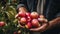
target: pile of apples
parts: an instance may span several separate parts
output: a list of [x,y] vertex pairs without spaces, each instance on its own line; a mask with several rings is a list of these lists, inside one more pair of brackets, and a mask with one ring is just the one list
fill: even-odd
[[[19,12],[16,16],[16,18],[19,18],[18,22],[19,21],[18,23],[23,26],[24,26],[28,29],[33,28],[37,28],[41,26],[41,23],[40,23],[43,18],[43,16],[38,14],[37,12],[30,12],[32,13],[26,12]],[[42,17],[42,18],[41,19],[41,17]]]

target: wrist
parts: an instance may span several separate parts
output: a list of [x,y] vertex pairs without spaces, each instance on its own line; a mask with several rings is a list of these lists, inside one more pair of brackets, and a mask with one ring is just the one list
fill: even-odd
[[51,29],[58,25],[58,22],[60,26],[60,17],[57,17],[57,18],[51,21],[49,21],[49,29]]

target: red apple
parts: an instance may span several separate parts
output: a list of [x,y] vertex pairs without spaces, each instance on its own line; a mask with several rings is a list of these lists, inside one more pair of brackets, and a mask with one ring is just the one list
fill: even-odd
[[40,25],[38,20],[37,19],[33,19],[32,22],[31,22],[33,27],[39,27]]
[[27,21],[30,22],[31,20],[30,13],[28,11],[26,14]]
[[29,22],[24,26],[28,29],[30,29],[32,26],[33,25]]
[[4,26],[5,24],[5,22],[1,21],[0,23],[0,27]]
[[26,12],[26,16],[30,16],[30,13],[28,12]]
[[17,34],[17,32],[14,32],[14,34]]
[[43,22],[45,18],[44,17],[43,15],[40,15],[38,19],[40,22]]
[[31,17],[29,15],[27,18],[28,23],[29,22],[31,21]]
[[32,12],[31,14],[31,18],[38,18],[38,13],[36,12]]
[[18,13],[19,17],[25,17],[26,15],[26,13],[24,12],[20,12]]
[[22,24],[26,24],[27,22],[26,18],[24,17],[23,16],[20,20],[21,25]]

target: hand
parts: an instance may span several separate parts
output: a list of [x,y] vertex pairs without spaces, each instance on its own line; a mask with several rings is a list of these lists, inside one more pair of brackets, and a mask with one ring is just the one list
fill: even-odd
[[34,31],[35,31],[38,32],[36,31],[42,32],[46,30],[48,26],[48,24],[46,20],[48,19],[44,19],[44,23],[41,24],[43,25],[37,28],[33,28],[29,30]]
[[18,21],[18,25],[19,24],[21,28],[25,28],[25,26],[22,26],[20,23],[20,21]]
[[[18,10],[19,13],[20,11],[23,12],[27,12],[27,9],[24,7],[20,7]],[[16,14],[15,18],[18,18],[18,14]],[[20,17],[19,16],[19,18],[20,18]]]
[[20,12],[21,11],[26,12],[28,10],[24,7],[21,7],[17,10]]
[[58,17],[50,21],[49,22],[49,27],[46,29],[51,29],[55,27],[60,27],[60,17]]
[[[38,31],[42,32],[48,29],[50,29],[55,28],[53,27],[60,25],[60,17],[57,18],[50,21],[49,21],[48,25],[45,21],[45,24],[44,22],[42,26],[38,28],[34,28],[33,30],[33,28],[29,30],[34,31]],[[60,27],[60,26],[59,26],[59,27]]]

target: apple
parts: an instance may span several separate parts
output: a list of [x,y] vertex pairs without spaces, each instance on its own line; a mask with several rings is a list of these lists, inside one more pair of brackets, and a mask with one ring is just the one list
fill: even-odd
[[30,13],[28,12],[26,12],[26,16],[30,16]]
[[31,14],[31,18],[38,18],[38,15],[40,15],[36,12],[32,12]]
[[20,31],[19,29],[18,34],[21,34],[21,30]]
[[17,34],[16,30],[14,33],[15,34]]
[[43,23],[48,22],[48,20],[44,18],[38,18],[39,22]]
[[41,18],[44,18],[44,16],[42,15],[38,16]]
[[5,24],[5,22],[1,21],[0,23],[0,27],[4,26]]
[[20,17],[25,17],[26,16],[26,12],[19,12],[18,15]]
[[26,17],[28,22],[32,21],[31,20],[30,13],[28,12],[26,12]]
[[32,22],[31,22],[33,27],[39,27],[40,25],[39,21],[37,19],[33,19]]
[[45,18],[44,17],[43,15],[40,15],[38,19],[40,22],[43,22]]
[[33,25],[29,22],[24,26],[28,29],[30,29],[32,26]]
[[31,21],[31,17],[29,15],[27,18],[28,23],[29,22]]
[[26,18],[24,17],[23,16],[20,20],[21,25],[22,24],[26,24],[27,22]]
[[44,21],[45,18],[38,18],[38,21]]
[[41,15],[40,15],[38,19],[40,21],[38,22],[45,23],[43,22],[48,22],[48,20],[43,17],[45,16]]

